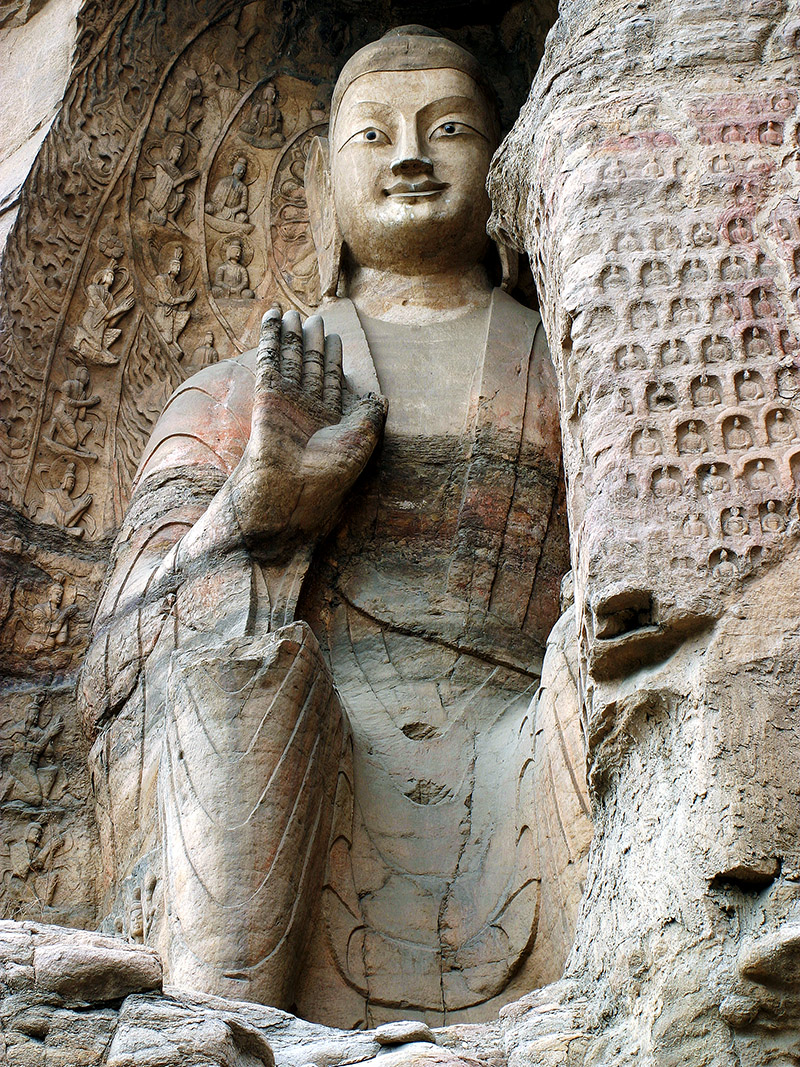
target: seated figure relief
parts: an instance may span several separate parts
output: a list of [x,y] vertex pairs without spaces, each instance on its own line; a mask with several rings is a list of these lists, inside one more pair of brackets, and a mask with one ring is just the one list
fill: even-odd
[[355,1026],[421,1013],[428,1020],[483,1018],[536,982],[536,912],[551,887],[541,881],[531,791],[529,706],[539,684],[544,643],[557,617],[559,582],[568,565],[555,380],[540,318],[489,280],[498,253],[487,237],[486,173],[500,133],[493,91],[474,56],[434,32],[407,26],[362,49],[346,64],[334,90],[329,140],[315,140],[306,167],[306,189],[325,302],[309,320],[275,308],[263,317],[258,349],[207,367],[173,393],[145,450],[112,561],[82,679],[81,703],[95,738],[91,756],[111,915],[120,907],[124,884],[146,867],[158,881],[147,941],[160,948],[172,984],[269,1003],[327,1022]]
[[229,299],[254,299],[254,293],[250,286],[249,274],[246,266],[242,263],[243,249],[241,241],[233,238],[225,246],[224,260],[216,270],[212,293],[216,298]]

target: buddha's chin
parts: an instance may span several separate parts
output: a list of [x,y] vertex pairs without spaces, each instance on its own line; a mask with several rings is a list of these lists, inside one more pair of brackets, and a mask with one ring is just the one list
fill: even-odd
[[456,218],[434,214],[424,209],[420,211],[413,209],[402,214],[392,211],[392,217],[383,219],[380,228],[376,227],[370,235],[360,234],[354,239],[345,239],[356,263],[361,266],[408,275],[417,275],[439,270],[457,268],[466,269],[482,260],[487,242],[484,222],[477,226],[474,218]]

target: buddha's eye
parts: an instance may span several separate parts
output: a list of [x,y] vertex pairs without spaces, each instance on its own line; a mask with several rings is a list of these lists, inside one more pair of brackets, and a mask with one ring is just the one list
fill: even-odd
[[466,135],[476,135],[480,136],[479,132],[464,122],[449,120],[434,128],[430,135],[430,140],[434,140],[443,139]]
[[367,127],[352,135],[345,143],[379,145],[385,145],[390,143],[390,140],[386,133],[375,127]]

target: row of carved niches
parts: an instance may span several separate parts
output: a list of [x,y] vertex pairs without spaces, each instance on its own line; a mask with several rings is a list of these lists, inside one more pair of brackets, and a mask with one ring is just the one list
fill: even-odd
[[[652,128],[621,136],[609,127],[597,132],[587,192],[596,212],[596,229],[575,245],[577,258],[566,269],[575,296],[566,376],[570,413],[566,463],[587,501],[598,490],[621,529],[662,540],[666,556],[722,582],[745,576],[756,562],[770,558],[800,526],[796,504],[800,479],[800,181],[795,163],[798,157],[797,92],[780,90],[772,95],[705,100],[690,106],[686,116],[696,135],[689,137],[653,105]],[[544,236],[554,221],[554,202],[541,200],[537,206],[538,231]],[[545,237],[537,274],[546,279],[549,243]]]
[[326,131],[328,85],[282,75],[251,80],[267,64],[222,65],[218,45],[230,35],[229,25],[210,29],[176,63],[160,92],[125,182],[112,195],[70,305],[63,337],[49,372],[35,457],[29,466],[25,501],[28,515],[77,539],[93,540],[107,535],[119,523],[142,448],[171,391],[189,375],[254,343],[261,313],[275,302],[309,313],[319,302],[319,281],[303,186],[305,162],[313,136]]
[[85,798],[89,791],[83,743],[74,718],[71,686],[56,686],[6,693],[3,698],[4,713],[0,722],[0,819],[4,829],[0,846],[0,918],[28,919],[84,927],[95,922],[93,825]]

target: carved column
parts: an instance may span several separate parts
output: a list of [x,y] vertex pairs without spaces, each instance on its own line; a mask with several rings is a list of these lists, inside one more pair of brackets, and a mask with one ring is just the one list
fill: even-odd
[[[564,4],[528,103],[496,160],[491,181],[496,225],[530,254],[559,381],[575,582],[581,694],[586,720],[596,836],[577,940],[568,970],[571,993],[592,1003],[569,1022],[584,1036],[569,1045],[568,1062],[582,1062],[588,1044],[599,1062],[762,1063],[791,1045],[798,1018],[798,788],[797,558],[800,421],[798,357],[800,236],[797,63],[800,21],[789,3],[613,3],[578,0]],[[558,1046],[536,1012],[525,1016],[513,1014],[518,1056]]]

